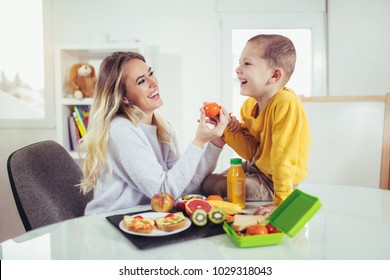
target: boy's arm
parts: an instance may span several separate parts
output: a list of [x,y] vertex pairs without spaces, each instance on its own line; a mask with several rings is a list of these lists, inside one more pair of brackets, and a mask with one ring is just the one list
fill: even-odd
[[[247,124],[245,122],[256,103],[254,99],[248,98],[243,104],[240,110],[240,115],[241,121],[239,124],[241,129],[233,129],[226,128],[223,135],[223,138],[228,145],[233,148],[235,152],[243,158],[247,160],[251,159],[255,156],[259,144],[259,140],[258,140],[249,132]],[[233,122],[238,122],[238,120],[233,116],[230,121]]]
[[[221,143],[225,144],[226,143],[236,151],[239,155],[245,159],[251,159],[255,153],[258,143],[246,128],[245,122],[239,122],[236,117],[232,116],[230,112],[229,114],[224,107],[224,114],[229,116],[228,119],[228,124],[224,131],[224,132],[221,138]],[[241,120],[245,119],[244,118],[243,110],[241,107]],[[212,143],[217,145],[217,147],[219,143]]]
[[231,115],[232,114],[229,114],[230,118],[230,120],[227,127],[228,127],[230,132],[235,133],[240,132],[242,129],[240,122],[238,121],[236,117]]
[[232,133],[227,127],[225,130],[223,136],[223,138],[228,145],[239,155],[244,159],[249,160],[253,158],[256,152],[259,143],[249,132],[247,128],[241,123],[241,131],[236,133]]

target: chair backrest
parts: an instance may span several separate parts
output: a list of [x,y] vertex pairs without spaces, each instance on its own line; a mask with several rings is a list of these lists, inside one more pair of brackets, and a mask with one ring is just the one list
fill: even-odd
[[390,93],[387,93],[385,101],[385,112],[384,129],[383,134],[382,155],[381,164],[380,183],[380,187],[383,189],[390,190]]
[[[346,174],[351,174],[348,179],[361,182],[371,177],[376,178],[378,173],[375,166],[380,166],[380,175],[378,184],[381,189],[390,190],[390,92],[385,95],[355,96],[345,96],[301,97],[302,102],[318,104],[331,103],[327,110],[319,111],[316,106],[311,107],[314,116],[318,116],[319,121],[317,125],[313,125],[317,131],[322,131],[321,135],[317,136],[317,149],[321,151],[316,154],[317,161],[324,158],[330,158],[333,162],[331,170],[318,167],[316,172],[328,180],[331,173],[336,181]],[[339,103],[363,103],[364,112],[345,107],[341,110],[332,109],[341,107]],[[357,125],[351,127],[347,126],[344,116],[349,116],[349,120],[353,117],[352,121]],[[342,139],[342,144],[336,142],[337,137],[340,139],[339,133],[348,137]],[[384,108],[384,112],[380,110],[371,111],[378,105]],[[378,161],[374,167],[372,158],[376,158],[376,154],[378,154]],[[331,156],[330,148],[334,155],[337,151],[339,158]],[[376,103],[375,107],[367,106],[369,103]],[[342,116],[338,117],[334,112],[341,112]],[[350,183],[343,182],[342,184],[355,184],[354,182]],[[381,127],[383,119],[383,135]],[[336,120],[336,122],[329,121],[327,119]],[[374,114],[379,118],[372,118]],[[339,170],[337,166],[345,168]],[[366,163],[371,159],[371,164]],[[360,106],[352,107],[353,108],[360,108]],[[325,117],[323,112],[327,112]],[[309,122],[314,120],[309,118]],[[365,171],[359,173],[359,170]],[[337,162],[333,161],[337,158]]]
[[7,163],[8,174],[12,191],[18,211],[26,231],[65,220],[84,215],[84,210],[86,205],[91,199],[91,193],[84,195],[78,186],[82,177],[82,171],[76,162],[62,146],[54,141],[48,140],[29,145],[14,152],[9,156]]

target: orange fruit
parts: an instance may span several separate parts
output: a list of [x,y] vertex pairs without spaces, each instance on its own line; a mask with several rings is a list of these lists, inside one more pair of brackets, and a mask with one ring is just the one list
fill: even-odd
[[210,195],[205,199],[208,200],[216,200],[223,201],[223,198],[221,196],[217,195]]
[[257,235],[268,234],[268,230],[265,226],[258,224],[254,225],[252,225],[247,228],[246,231],[246,235]]
[[201,199],[192,199],[188,201],[187,201],[185,205],[185,210],[188,216],[191,216],[194,211],[198,209],[202,209],[206,211],[206,213],[209,213],[212,208],[213,208],[212,205],[205,200]]
[[204,106],[205,113],[207,117],[211,118],[215,117],[219,114],[220,108],[220,106],[215,102],[209,102],[211,103],[206,103]]

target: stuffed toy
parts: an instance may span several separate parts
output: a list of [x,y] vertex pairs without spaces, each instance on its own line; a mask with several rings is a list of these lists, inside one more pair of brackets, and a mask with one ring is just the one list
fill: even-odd
[[85,98],[89,98],[93,96],[96,83],[96,76],[94,67],[92,65],[85,63],[77,63],[72,66],[70,70],[69,81],[69,86],[72,92],[72,97],[79,99]]

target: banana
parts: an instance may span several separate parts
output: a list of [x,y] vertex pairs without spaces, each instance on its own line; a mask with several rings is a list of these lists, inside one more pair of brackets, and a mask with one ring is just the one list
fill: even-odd
[[214,207],[222,209],[226,214],[230,215],[234,215],[240,213],[242,209],[238,204],[233,203],[225,201],[217,200],[207,200],[207,202],[208,202]]

